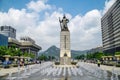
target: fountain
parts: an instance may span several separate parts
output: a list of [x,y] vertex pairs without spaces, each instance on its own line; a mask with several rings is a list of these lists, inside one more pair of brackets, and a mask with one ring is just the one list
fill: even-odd
[[[119,80],[117,76],[116,78],[117,74],[116,76],[114,75],[116,71],[114,69],[112,73],[113,76],[110,78],[108,78],[108,75],[106,70],[102,70],[96,66],[89,65],[88,63],[78,62],[79,68],[75,67],[70,66],[72,67],[61,66],[63,67],[58,66],[57,68],[57,66],[53,66],[53,63],[51,62],[45,62],[43,63],[42,64],[42,65],[37,64],[37,65],[27,68],[25,66],[24,71],[20,72],[18,70],[18,73],[16,75],[11,73],[9,73],[9,76],[5,79],[10,80],[88,80],[86,79],[93,80]],[[19,77],[18,75],[19,73]]]
[[7,78],[7,80],[15,80],[16,78],[17,77],[12,77],[12,73],[10,72]]
[[118,77],[118,71],[116,71],[114,67],[116,66],[114,66],[112,70],[111,80],[119,80]]

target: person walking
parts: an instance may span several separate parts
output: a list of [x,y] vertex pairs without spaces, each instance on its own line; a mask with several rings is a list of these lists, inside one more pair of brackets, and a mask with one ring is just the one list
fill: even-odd
[[100,61],[99,59],[97,62],[98,67],[100,67],[101,62]]

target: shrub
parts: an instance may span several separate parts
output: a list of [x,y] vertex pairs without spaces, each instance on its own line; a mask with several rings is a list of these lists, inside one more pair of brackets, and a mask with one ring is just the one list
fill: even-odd
[[110,66],[114,66],[114,64],[108,63],[104,64],[105,65]]
[[18,65],[16,64],[11,65],[14,67],[18,67]]
[[116,64],[116,67],[120,67],[120,64]]
[[76,65],[78,63],[76,62],[71,62],[72,65]]
[[4,66],[2,67],[4,68],[10,68],[10,66],[8,65]]
[[55,65],[60,65],[60,62],[55,62]]
[[0,69],[1,68],[4,66],[0,65]]
[[36,63],[30,62],[32,63],[28,63],[25,65],[31,65]]

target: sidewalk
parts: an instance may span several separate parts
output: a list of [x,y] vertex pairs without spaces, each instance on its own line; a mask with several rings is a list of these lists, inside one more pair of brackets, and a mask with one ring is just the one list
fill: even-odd
[[[106,70],[112,72],[114,68],[115,73],[116,71],[119,76],[120,74],[120,67],[111,66],[101,65],[100,65],[100,67],[102,70]],[[89,63],[86,64],[92,65],[98,67],[97,64]]]
[[[18,72],[18,67],[13,67],[9,68],[6,69],[2,68],[0,70],[0,77],[3,77],[9,74],[10,73],[14,73]],[[23,71],[24,69],[24,67],[20,67],[20,71]],[[29,65],[29,68],[33,67],[35,65]]]

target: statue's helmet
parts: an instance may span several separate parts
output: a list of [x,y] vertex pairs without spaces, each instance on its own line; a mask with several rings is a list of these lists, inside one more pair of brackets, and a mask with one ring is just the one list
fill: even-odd
[[66,18],[65,13],[63,17],[64,18]]

